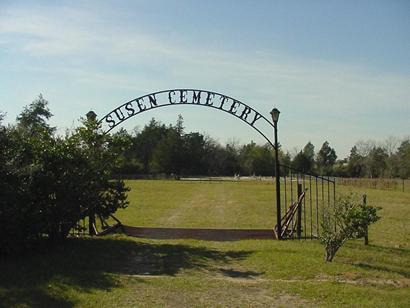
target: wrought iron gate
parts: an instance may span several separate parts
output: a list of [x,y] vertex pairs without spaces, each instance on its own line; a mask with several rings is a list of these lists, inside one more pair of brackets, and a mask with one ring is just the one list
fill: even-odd
[[[334,178],[327,177],[310,174],[281,164],[281,187],[280,191],[281,211],[283,214],[281,220],[281,239],[309,239],[317,238],[321,232],[321,221],[323,220],[327,206],[328,207],[334,206],[336,198],[336,187]],[[275,229],[276,233],[278,229],[276,225]]]

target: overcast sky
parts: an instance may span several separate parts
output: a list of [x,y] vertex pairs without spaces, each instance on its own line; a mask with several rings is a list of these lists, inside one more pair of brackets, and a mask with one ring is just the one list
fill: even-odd
[[[79,123],[78,119],[91,109],[102,116],[126,101],[151,92],[175,88],[194,88],[212,90],[235,98],[251,106],[267,117],[274,106],[281,110],[279,139],[285,149],[301,148],[310,140],[318,149],[326,139],[342,159],[356,141],[366,139],[382,140],[390,136],[402,137],[410,135],[410,1],[255,1],[16,1],[0,0],[0,110],[7,113],[7,122],[13,122],[20,111],[41,93],[47,99],[54,114],[52,124],[63,130]],[[264,139],[244,123],[226,113],[204,108],[190,106],[156,109],[128,120],[122,126],[130,130],[136,126],[141,128],[153,117],[165,123],[175,123],[179,113],[184,117],[186,130],[204,132],[223,143],[231,139],[246,143],[252,141],[263,143]]]

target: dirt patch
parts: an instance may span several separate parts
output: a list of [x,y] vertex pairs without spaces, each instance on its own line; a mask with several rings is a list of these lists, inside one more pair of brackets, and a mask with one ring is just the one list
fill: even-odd
[[252,285],[248,283],[242,284],[231,284],[229,279],[226,283],[219,283],[218,287],[214,287],[201,292],[193,292],[185,293],[183,297],[167,296],[167,306],[172,307],[190,306],[191,307],[317,307],[318,305],[302,298],[298,296],[285,293],[276,294],[270,289],[268,284],[254,284]]
[[270,229],[217,229],[195,228],[163,228],[143,227],[123,226],[124,233],[129,236],[135,237],[155,239],[195,239],[211,241],[231,241],[249,239],[274,239],[274,232]]
[[392,286],[398,288],[406,288],[410,287],[410,279],[406,278],[393,279],[375,278],[366,278],[348,279],[343,277],[337,276],[333,277],[329,276],[324,276],[320,275],[313,279],[272,279],[264,278],[256,276],[242,277],[219,276],[214,279],[223,279],[228,280],[233,282],[244,283],[272,282],[279,283],[300,283],[307,282],[312,283],[329,282],[333,282],[350,284],[354,285],[373,286]]
[[318,307],[317,303],[302,298],[298,296],[282,292],[276,294],[271,288],[271,280],[258,277],[256,274],[244,274],[249,278],[237,277],[232,277],[220,274],[207,277],[202,280],[203,288],[199,287],[193,290],[188,288],[182,295],[180,291],[172,288],[172,280],[177,277],[162,275],[126,275],[135,278],[154,280],[163,280],[168,281],[163,283],[169,287],[161,289],[161,295],[155,299],[157,305],[168,307],[268,307]]
[[335,277],[322,275],[316,277],[314,281],[325,282],[334,282],[350,284],[354,285],[379,286],[391,286],[399,288],[405,288],[410,287],[410,279],[406,278],[391,279],[379,278],[363,278],[357,273],[346,273],[342,276],[333,276]]

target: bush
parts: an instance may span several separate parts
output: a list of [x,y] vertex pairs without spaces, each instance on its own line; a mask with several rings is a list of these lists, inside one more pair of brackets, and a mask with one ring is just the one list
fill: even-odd
[[377,211],[381,208],[376,208],[361,202],[359,198],[353,194],[352,194],[339,198],[333,207],[330,207],[325,210],[325,216],[322,222],[322,232],[320,239],[325,248],[325,260],[331,262],[339,248],[349,239],[359,238],[363,237],[367,234],[368,226],[376,221],[380,218],[377,214]]
[[64,137],[56,137],[53,130],[43,118],[52,116],[48,111],[46,102],[42,97],[27,108],[18,119],[17,125],[5,127],[0,124],[0,255],[18,251],[34,240],[45,239],[52,242],[64,240],[72,228],[76,226],[79,220],[91,214],[99,215],[106,218],[118,209],[127,206],[126,194],[128,190],[122,180],[111,180],[111,172],[118,164],[118,158],[127,144],[120,136],[104,135],[95,119],[84,120],[83,125]]

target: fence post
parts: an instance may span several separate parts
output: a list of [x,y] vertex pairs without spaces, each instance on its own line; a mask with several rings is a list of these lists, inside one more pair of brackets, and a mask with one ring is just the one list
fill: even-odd
[[[364,237],[364,244],[367,245],[369,244],[368,235],[368,227],[366,226]],[[365,206],[367,203],[367,196],[365,193],[363,196],[363,205]]]
[[96,235],[95,228],[95,214],[93,210],[91,214],[90,212],[89,219],[89,235],[92,236]]
[[[297,233],[298,239],[301,239],[302,230],[301,225],[302,227],[302,202],[301,204],[297,204],[299,205],[297,211]],[[300,197],[302,194],[302,184],[298,184],[297,186],[297,190],[298,200],[299,202]]]

